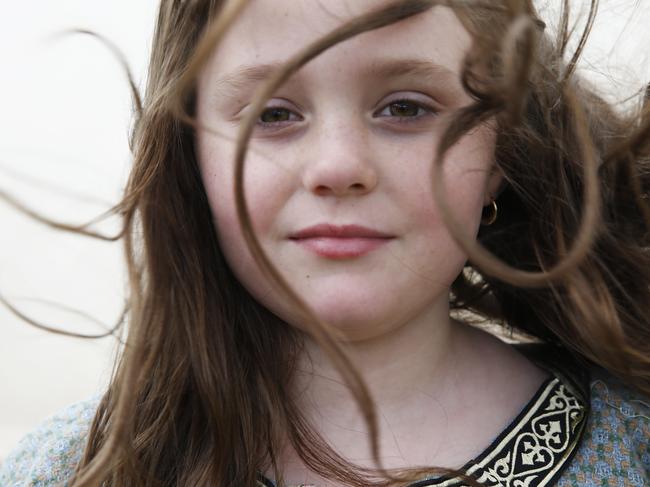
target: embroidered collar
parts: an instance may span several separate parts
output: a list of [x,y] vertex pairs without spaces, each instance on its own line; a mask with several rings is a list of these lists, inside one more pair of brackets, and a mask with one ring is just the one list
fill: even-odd
[[[504,431],[480,455],[466,463],[460,470],[486,487],[543,487],[553,485],[576,451],[587,422],[589,398],[588,378],[580,373],[581,369],[564,354],[556,355],[545,348],[544,359],[539,361],[529,357],[554,375],[542,384],[535,395]],[[467,485],[462,479],[437,476],[412,483],[409,487],[461,487]],[[264,477],[260,477],[259,487],[275,487],[275,483]],[[557,366],[562,362],[570,367]],[[548,358],[558,358],[557,362]]]
[[[461,470],[485,486],[494,487],[540,487],[552,485],[575,452],[585,427],[587,415],[587,406],[571,388],[555,376],[544,383],[533,398],[520,414],[482,454],[467,463]],[[461,479],[440,478],[425,480],[414,483],[411,487],[454,487],[466,485]]]

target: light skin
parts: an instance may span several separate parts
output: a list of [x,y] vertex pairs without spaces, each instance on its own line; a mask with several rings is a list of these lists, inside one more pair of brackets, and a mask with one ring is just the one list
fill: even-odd
[[[425,465],[457,467],[483,450],[520,410],[543,381],[546,375],[514,350],[486,333],[454,321],[449,316],[448,291],[467,258],[447,231],[431,192],[431,167],[437,144],[453,111],[471,102],[458,80],[462,61],[471,37],[451,10],[439,6],[414,18],[359,36],[332,48],[301,69],[269,100],[252,137],[246,163],[245,188],[254,230],[270,260],[319,317],[340,332],[350,357],[368,384],[379,414],[381,455],[386,468]],[[243,72],[261,77],[261,66],[284,62],[302,48],[353,17],[379,5],[373,0],[284,0],[253,0],[229,31],[200,78],[197,109],[200,121],[220,133],[197,132],[197,155],[222,249],[236,276],[258,301],[301,331],[305,329],[290,304],[280,297],[252,260],[241,235],[235,210],[232,180],[235,139],[259,82],[240,78]],[[356,405],[329,360],[316,343],[305,334],[306,347],[295,385],[300,405],[321,433],[341,455],[364,466],[373,466],[366,428]],[[469,133],[448,152],[443,170],[450,205],[470,235],[478,233],[482,207],[489,204],[503,180],[493,166],[495,131],[487,124]],[[293,233],[318,223],[362,225],[392,236],[374,251],[356,257],[336,259],[319,256],[290,238]],[[336,485],[308,471],[289,446],[279,458],[288,482]]]

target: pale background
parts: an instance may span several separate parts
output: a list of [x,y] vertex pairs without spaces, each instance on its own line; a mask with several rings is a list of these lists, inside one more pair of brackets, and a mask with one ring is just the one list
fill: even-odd
[[[130,166],[127,138],[131,112],[128,88],[120,67],[108,51],[93,38],[78,35],[53,41],[50,36],[65,29],[79,27],[93,30],[112,40],[124,53],[142,87],[157,1],[151,0],[32,0],[28,2],[0,1],[0,189],[7,190],[47,216],[67,222],[85,222],[117,201]],[[124,276],[120,243],[105,243],[52,231],[22,216],[0,201],[0,292],[33,317],[46,323],[88,333],[98,333],[102,328],[54,306],[35,302],[34,298],[78,309],[109,325],[118,318],[124,297]],[[89,341],[52,335],[25,325],[0,305],[0,460],[20,438],[46,417],[69,404],[101,392],[109,376],[115,342],[111,339]],[[631,0],[602,0],[601,13],[583,67],[611,96],[623,98],[641,86],[643,80],[650,80],[650,65],[645,53],[650,40],[650,6]],[[117,225],[109,223],[99,227],[107,233],[114,232]],[[572,1],[576,11],[588,2]],[[546,0],[549,6],[559,5],[559,0]]]

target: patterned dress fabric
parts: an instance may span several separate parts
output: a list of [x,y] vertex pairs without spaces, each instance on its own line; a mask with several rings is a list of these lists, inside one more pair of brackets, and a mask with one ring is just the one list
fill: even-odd
[[[476,465],[473,474],[488,486],[512,487],[557,486],[610,486],[615,487],[650,486],[650,400],[636,394],[605,373],[593,371],[585,386],[587,403],[582,405],[580,396],[566,379],[557,376],[546,381],[531,401],[514,420],[481,455],[467,464],[468,469]],[[95,398],[75,405],[48,420],[38,429],[25,437],[0,466],[0,487],[51,486],[67,486],[75,467],[82,455],[88,432],[99,398]],[[416,482],[412,487],[464,485],[460,480],[437,477]],[[273,486],[273,481],[264,478],[260,485]]]
[[575,486],[596,487],[594,486],[629,487],[650,486],[650,399],[640,397],[634,394],[617,382],[598,379],[591,382],[591,408],[584,436],[573,460],[567,467],[557,485],[561,487]]

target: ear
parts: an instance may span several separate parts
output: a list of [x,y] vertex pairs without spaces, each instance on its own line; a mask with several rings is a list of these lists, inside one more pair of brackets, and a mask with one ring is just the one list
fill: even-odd
[[492,201],[497,199],[498,196],[505,187],[506,182],[503,174],[499,166],[495,162],[492,166],[491,172],[486,184],[486,188],[484,196],[484,206],[490,205]]

